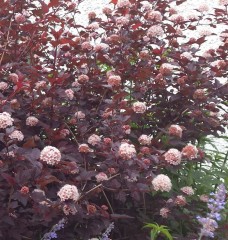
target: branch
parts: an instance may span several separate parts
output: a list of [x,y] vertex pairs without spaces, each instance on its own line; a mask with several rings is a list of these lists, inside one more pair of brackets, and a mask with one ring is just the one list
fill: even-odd
[[14,13],[13,14],[10,19],[9,29],[8,30],[6,39],[6,43],[2,54],[0,60],[0,67],[1,65],[6,51],[6,49],[8,45],[9,38],[12,22],[12,21]]
[[[83,193],[85,194],[81,196],[78,200],[78,201],[84,198],[84,197],[98,188],[103,187],[103,184],[102,183],[94,187],[85,193]],[[107,181],[109,181],[114,178],[118,176],[119,175],[121,175],[119,173],[109,178]]]

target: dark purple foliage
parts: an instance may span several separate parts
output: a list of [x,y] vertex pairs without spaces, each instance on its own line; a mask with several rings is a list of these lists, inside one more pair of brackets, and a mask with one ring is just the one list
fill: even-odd
[[[201,137],[211,134],[217,136],[219,131],[223,132],[227,121],[227,115],[219,116],[220,111],[227,100],[227,84],[221,84],[218,78],[227,76],[227,32],[224,32],[223,43],[218,49],[212,49],[202,56],[197,55],[202,43],[206,41],[205,36],[184,41],[186,36],[180,33],[185,29],[196,29],[197,21],[187,20],[176,22],[171,20],[170,6],[171,0],[157,1],[153,8],[162,15],[157,18],[151,17],[150,10],[143,10],[140,0],[130,0],[130,7],[119,7],[116,0],[111,1],[115,6],[114,10],[104,10],[108,19],[104,21],[97,16],[90,17],[90,26],[84,27],[73,19],[78,7],[69,0],[52,0],[48,5],[44,1],[12,0],[0,0],[0,113],[6,112],[14,119],[13,124],[0,128],[0,238],[4,240],[40,239],[51,227],[68,213],[68,222],[63,230],[58,232],[59,239],[88,239],[104,232],[111,222],[115,222],[114,236],[119,239],[129,236],[129,239],[146,239],[147,233],[141,230],[143,225],[149,219],[163,223],[159,210],[168,198],[174,196],[175,192],[156,194],[151,183],[155,176],[161,173],[168,175],[176,172],[181,166],[192,162],[203,161],[204,154],[197,148],[198,155],[192,160],[183,157],[181,165],[173,166],[165,160],[164,153],[172,147],[181,151],[190,141],[194,146]],[[57,164],[49,165],[39,157],[45,146],[53,146],[61,152],[61,161]],[[57,194],[65,184],[75,185],[80,193],[79,199],[75,202],[68,200],[61,202]],[[226,10],[215,9],[213,24],[226,22]],[[128,142],[135,150],[131,157],[120,155],[120,145]],[[169,133],[169,127],[174,124],[182,127],[184,133],[181,138]],[[145,104],[147,109],[138,114],[133,105],[138,102]],[[15,130],[21,131],[24,137],[21,141],[10,137]],[[138,141],[141,135],[151,136],[151,142],[146,145]],[[29,116],[37,117],[38,123],[27,123]],[[152,25],[159,31],[153,36],[156,30],[148,31]],[[173,214],[177,219],[183,215]],[[102,32],[96,29],[98,23]],[[100,137],[97,142],[93,135]],[[185,1],[173,1],[179,4]],[[197,231],[194,224],[192,231]],[[99,177],[108,178],[102,181]],[[4,83],[9,85],[4,89]],[[97,176],[98,172],[104,175]]]

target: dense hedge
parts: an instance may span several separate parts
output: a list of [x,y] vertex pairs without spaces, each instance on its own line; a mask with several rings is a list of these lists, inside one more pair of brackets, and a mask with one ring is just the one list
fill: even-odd
[[[177,239],[195,239],[199,227],[194,215],[204,210],[205,203],[194,204],[199,200],[193,189],[196,185],[189,177],[179,172],[184,168],[193,170],[197,162],[203,162],[205,158],[202,150],[196,147],[201,138],[210,134],[218,137],[218,131],[224,132],[224,128],[227,123],[227,115],[223,113],[223,106],[227,100],[227,84],[222,84],[217,78],[226,77],[227,71],[227,31],[221,34],[221,46],[199,55],[200,47],[213,32],[213,28],[219,23],[227,24],[227,5],[215,10],[210,16],[208,25],[203,25],[204,14],[208,6],[201,6],[194,15],[187,17],[176,12],[171,3],[181,4],[186,1],[152,1],[147,4],[140,0],[113,0],[110,8],[102,9],[107,18],[103,20],[94,13],[89,13],[90,23],[85,28],[73,19],[77,11],[77,4],[67,0],[52,0],[48,4],[43,1],[13,0],[0,0],[0,99],[1,103],[0,124],[1,157],[0,168],[0,239],[38,239],[62,218],[67,217],[67,223],[64,229],[58,232],[59,239],[88,239],[98,235],[114,221],[113,239],[147,239],[148,233],[142,229],[144,222],[152,221],[167,225],[167,220],[173,223],[172,229],[180,229],[180,218],[185,223],[182,227],[182,232],[175,231]],[[189,38],[185,34],[186,29],[196,31],[196,38]],[[228,1],[220,1],[225,5]]]

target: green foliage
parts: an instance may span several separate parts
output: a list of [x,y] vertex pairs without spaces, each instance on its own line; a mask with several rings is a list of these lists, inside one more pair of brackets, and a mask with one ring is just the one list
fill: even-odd
[[[215,138],[209,136],[207,137],[201,137],[198,141],[197,147],[202,150],[205,154],[201,162],[189,161],[182,165],[182,166],[178,171],[175,169],[164,170],[165,174],[169,174],[173,185],[173,189],[176,194],[180,194],[180,188],[186,186],[190,186],[194,188],[195,194],[191,196],[186,196],[187,201],[188,205],[174,210],[185,217],[173,220],[167,222],[168,227],[172,230],[173,236],[177,234],[178,235],[187,236],[192,230],[189,224],[188,220],[190,220],[191,218],[192,224],[198,224],[194,220],[196,216],[200,214],[202,211],[207,212],[207,204],[199,201],[199,196],[204,194],[208,195],[212,192],[214,192],[218,185],[223,182],[228,189],[228,165],[227,161],[228,155],[227,147],[225,145],[228,139],[226,136],[222,136]],[[227,217],[228,207],[226,204],[226,208],[224,212],[223,221],[220,226],[227,226],[228,221]],[[225,233],[227,238],[227,232],[217,233],[223,237],[220,239],[226,239],[224,236]],[[224,142],[223,146],[217,143]],[[195,207],[189,207],[190,205]]]
[[[221,136],[217,138],[209,137],[207,137],[201,138],[198,143],[198,147],[200,147],[205,153],[205,159],[208,160],[204,163],[200,163],[196,164],[196,171],[193,172],[194,176],[193,176],[196,182],[204,188],[204,190],[214,190],[217,186],[220,183],[224,181],[226,186],[228,183],[228,165],[227,161],[228,155],[228,149],[224,145],[223,149],[217,142],[223,140],[225,144],[226,141],[227,143],[228,137],[226,136]],[[210,185],[207,183],[210,182]]]
[[[220,147],[217,142],[218,139],[223,139],[225,144],[228,138],[225,136],[221,136],[221,137],[214,139],[210,137],[203,137],[198,141],[198,145],[197,147],[201,149],[205,154],[204,161],[200,162],[188,162],[180,169],[178,173],[174,171],[172,173],[174,179],[172,180],[174,184],[174,188],[178,189],[185,185],[192,186],[196,191],[197,196],[198,195],[211,193],[209,192],[214,191],[218,184],[224,182],[227,187],[228,183],[228,165],[227,161],[228,155],[228,149],[224,147],[223,151],[218,147]],[[175,176],[181,176],[179,179],[178,177],[176,182],[175,180]]]
[[168,228],[167,227],[163,225],[159,225],[156,223],[152,224],[154,223],[148,223],[143,227],[145,228],[149,228],[151,229],[150,236],[151,240],[156,240],[159,235],[161,234],[165,236],[167,240],[173,240],[173,238],[170,233]]
[[102,72],[106,72],[113,69],[112,68],[112,67],[107,64],[103,63],[102,63],[99,61],[97,61],[97,65],[100,69]]

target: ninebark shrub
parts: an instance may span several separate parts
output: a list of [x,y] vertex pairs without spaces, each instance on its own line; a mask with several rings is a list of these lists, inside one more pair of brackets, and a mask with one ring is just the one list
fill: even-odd
[[[178,174],[178,170],[185,166],[194,166],[195,162],[204,161],[203,152],[195,146],[201,137],[211,134],[217,137],[218,131],[223,132],[227,122],[227,116],[224,112],[223,105],[227,100],[227,84],[220,83],[219,78],[225,78],[227,73],[227,30],[221,34],[221,46],[217,49],[211,49],[200,56],[199,50],[210,34],[209,27],[213,30],[219,23],[227,24],[227,2],[221,0],[221,8],[215,9],[208,19],[208,25],[201,25],[205,8],[196,10],[196,15],[188,17],[177,13],[170,3],[180,4],[186,1],[177,1],[167,0],[144,3],[140,0],[112,0],[110,7],[103,10],[106,16],[105,21],[92,12],[89,16],[89,24],[85,27],[74,19],[78,4],[69,0],[36,1],[22,0],[0,0],[0,141],[1,145],[0,178],[0,239],[39,239],[57,222],[65,216],[68,220],[65,230],[59,233],[59,239],[88,239],[101,233],[111,222],[115,222],[114,235],[119,239],[129,233],[136,239],[146,239],[146,233],[141,230],[143,223],[149,219],[163,224],[166,217],[174,221],[181,217],[189,224],[185,230],[185,234],[197,232],[197,225],[192,220],[193,214],[181,211],[179,207],[198,199],[191,188],[182,189],[189,183],[185,177]],[[196,31],[196,37],[189,39],[184,30]],[[189,209],[195,205],[188,204]]]

